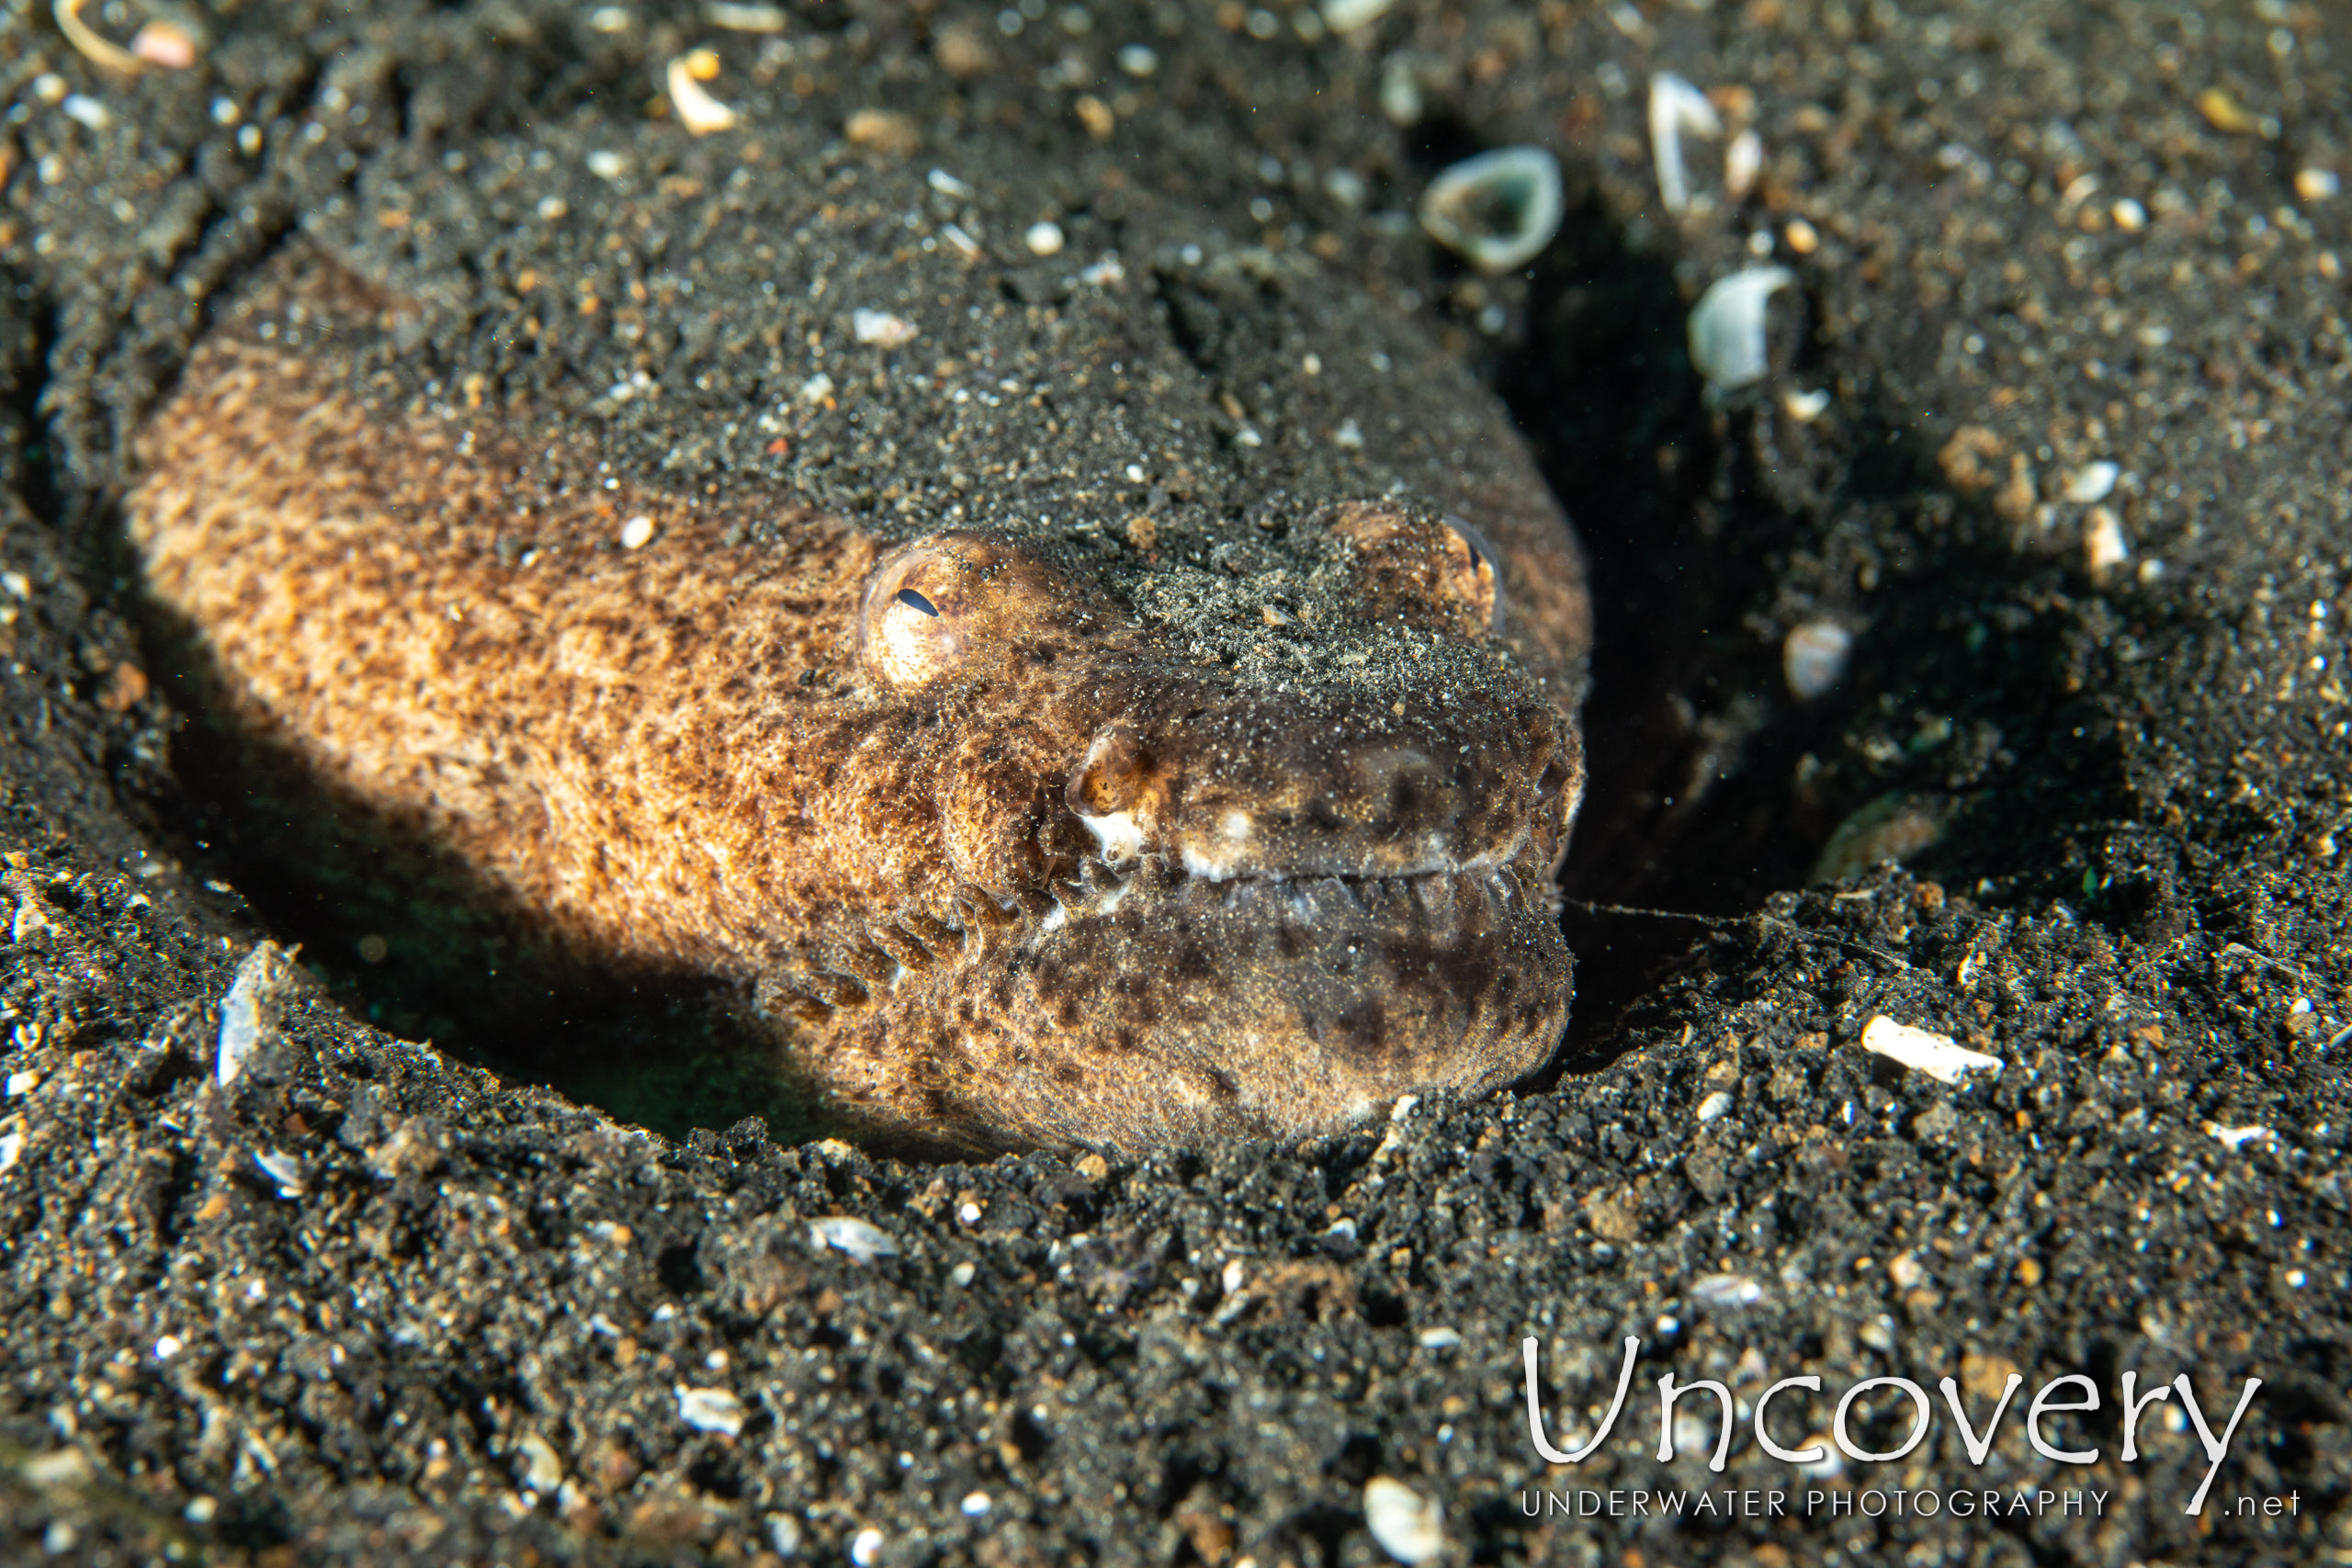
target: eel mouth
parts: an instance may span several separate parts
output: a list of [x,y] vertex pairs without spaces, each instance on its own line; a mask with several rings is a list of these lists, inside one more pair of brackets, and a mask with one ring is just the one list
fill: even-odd
[[942,1058],[947,1100],[957,1083],[987,1083],[986,1120],[1025,1144],[1133,1147],[1218,1134],[1284,1136],[1326,1132],[1363,1121],[1403,1094],[1442,1089],[1475,1095],[1506,1086],[1545,1061],[1565,1030],[1571,993],[1571,957],[1542,887],[1546,869],[1524,855],[1516,864],[1444,868],[1386,875],[1255,874],[1210,879],[1151,856],[1121,875],[1092,867],[1037,917],[1014,920],[962,962],[901,980],[873,1021],[905,1043],[933,1018],[955,1021],[923,1044]]

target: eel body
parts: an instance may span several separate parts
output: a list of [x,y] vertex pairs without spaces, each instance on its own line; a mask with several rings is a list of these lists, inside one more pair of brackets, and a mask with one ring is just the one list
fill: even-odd
[[735,988],[796,1074],[857,1125],[967,1146],[1148,1146],[1224,1134],[1293,1134],[1343,1127],[1418,1089],[1493,1090],[1537,1066],[1556,1045],[1570,1001],[1570,963],[1548,895],[1585,776],[1576,718],[1589,623],[1575,543],[1496,412],[1492,454],[1452,492],[1287,494],[1227,525],[1247,551],[1162,544],[1113,509],[1052,527],[916,515],[862,519],[773,482],[713,485],[613,462],[593,432],[517,398],[433,400],[374,371],[413,340],[401,298],[321,261],[283,268],[228,312],[143,431],[128,526],[187,696],[271,767],[293,769],[387,833],[431,844],[537,944],[615,976],[711,976]]

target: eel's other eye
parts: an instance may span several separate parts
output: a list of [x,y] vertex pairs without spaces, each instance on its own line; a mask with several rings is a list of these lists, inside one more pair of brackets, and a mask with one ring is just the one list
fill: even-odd
[[1444,520],[1448,529],[1448,586],[1456,596],[1466,603],[1489,630],[1498,634],[1504,626],[1505,609],[1498,555],[1484,536],[1464,519],[1448,513]]

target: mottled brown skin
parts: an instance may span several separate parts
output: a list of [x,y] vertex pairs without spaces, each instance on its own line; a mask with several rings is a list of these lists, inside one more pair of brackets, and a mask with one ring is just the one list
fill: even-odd
[[[714,976],[744,987],[799,1074],[866,1128],[968,1146],[1146,1146],[1221,1134],[1301,1134],[1355,1122],[1408,1090],[1490,1091],[1535,1067],[1555,1047],[1569,1005],[1569,961],[1546,895],[1583,783],[1573,705],[1588,621],[1572,541],[1541,493],[1498,500],[1493,550],[1429,509],[1394,500],[1324,505],[1305,520],[1327,535],[1340,597],[1283,632],[1329,654],[1330,678],[1269,689],[1195,660],[1080,564],[1031,543],[951,530],[893,546],[782,498],[722,500],[598,480],[590,449],[551,479],[515,415],[455,420],[379,407],[345,377],[257,336],[250,320],[217,333],[147,428],[128,514],[153,602],[186,635],[199,702],[397,833],[431,841],[529,919],[537,939],[616,974]],[[1475,691],[1428,691],[1387,668],[1398,645],[1485,671]],[[622,548],[625,523],[643,516],[651,541]]]

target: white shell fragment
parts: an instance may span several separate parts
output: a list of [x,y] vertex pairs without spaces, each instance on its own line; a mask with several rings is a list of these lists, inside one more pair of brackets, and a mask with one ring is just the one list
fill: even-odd
[[1854,643],[1851,632],[1828,620],[1813,620],[1793,628],[1783,640],[1783,674],[1791,693],[1803,702],[1815,700],[1836,687],[1844,675]]
[[1765,1290],[1755,1279],[1743,1274],[1712,1273],[1693,1279],[1689,1291],[1690,1298],[1696,1304],[1718,1311],[1752,1304],[1762,1298]]
[[1860,1041],[1865,1050],[1921,1072],[1947,1085],[1959,1084],[1969,1071],[1980,1070],[1999,1073],[2002,1064],[1998,1058],[1964,1049],[1949,1037],[1899,1022],[1885,1015],[1877,1015],[1867,1022]]
[[286,987],[291,955],[266,940],[256,945],[240,964],[222,1005],[216,1060],[216,1080],[223,1089],[239,1079],[256,1054],[275,1041],[279,1026],[281,994]]
[[1451,1349],[1462,1344],[1462,1335],[1451,1326],[1437,1326],[1420,1330],[1416,1340],[1421,1348],[1430,1349]]
[[1689,316],[1688,333],[1691,361],[1703,379],[1710,400],[1762,379],[1769,367],[1766,335],[1767,303],[1771,294],[1795,282],[1793,273],[1779,265],[1745,268],[1713,283]]
[[782,6],[760,3],[740,3],[736,0],[712,0],[703,7],[705,17],[712,26],[726,30],[760,34],[777,33],[786,30],[788,18]]
[[1807,391],[1792,389],[1783,393],[1781,405],[1790,416],[1801,423],[1810,423],[1820,417],[1828,408],[1832,400],[1827,389],[1818,389]]
[[1672,73],[1660,73],[1652,78],[1648,99],[1648,126],[1662,204],[1669,213],[1684,213],[1691,205],[1689,179],[1681,151],[1681,137],[1684,132],[1713,138],[1722,135],[1722,123],[1711,101],[1683,77]]
[[2233,1128],[2209,1123],[2206,1129],[2210,1134],[2233,1151],[2243,1147],[2247,1143],[2270,1139],[2275,1135],[2273,1130],[2265,1125],[2256,1124]]
[[681,1419],[695,1429],[733,1437],[740,1435],[745,1417],[745,1409],[741,1400],[730,1392],[720,1389],[681,1386],[674,1388]]
[[732,129],[740,123],[740,117],[733,108],[712,96],[695,78],[689,56],[679,56],[669,61],[665,76],[669,95],[680,123],[692,134],[699,136]]
[[255,1151],[253,1156],[255,1163],[277,1186],[280,1197],[291,1199],[302,1196],[306,1192],[307,1170],[303,1162],[295,1156],[277,1150]]
[[1498,275],[1523,265],[1542,251],[1557,232],[1565,211],[1560,166],[1553,154],[1540,147],[1514,146],[1486,152],[1455,164],[1442,173],[1425,193],[1419,212],[1425,231],[1483,272]]
[[1366,26],[1386,14],[1392,7],[1395,0],[1322,0],[1319,9],[1325,25],[1334,33],[1344,35]]
[[2085,517],[2083,536],[2086,564],[2088,570],[2097,575],[2128,559],[2130,552],[2119,518],[2109,508],[2095,505]]
[[1375,1476],[1365,1483],[1363,1503],[1367,1525],[1375,1540],[1397,1562],[1408,1564],[1424,1563],[1439,1555],[1444,1546],[1442,1507],[1435,1500],[1424,1498],[1407,1485],[1386,1476]]
[[2112,461],[2100,460],[2086,465],[2068,477],[2064,496],[2068,502],[2082,504],[2095,503],[2104,500],[2113,490],[2120,475],[2120,466]]
[[563,1471],[559,1456],[545,1438],[536,1433],[528,1433],[515,1442],[514,1453],[517,1479],[529,1488],[542,1495],[552,1495],[562,1482]]
[[14,1168],[20,1160],[25,1143],[25,1134],[13,1133],[0,1135],[0,1173]]
[[904,319],[889,312],[861,308],[853,311],[853,333],[856,342],[889,348],[900,346],[915,338],[921,330]]
[[1727,198],[1734,202],[1743,200],[1754,187],[1762,169],[1764,153],[1762,140],[1753,129],[1739,131],[1728,145],[1725,155],[1724,187]]
[[843,1252],[859,1263],[870,1263],[877,1258],[899,1255],[900,1248],[889,1235],[865,1221],[849,1216],[824,1216],[809,1223],[810,1245],[820,1249],[830,1247]]
[[629,518],[624,525],[620,534],[620,543],[625,549],[636,550],[650,542],[655,533],[655,525],[650,515],[639,514]]
[[1717,1090],[1706,1096],[1696,1108],[1696,1118],[1702,1123],[1711,1122],[1721,1118],[1733,1109],[1734,1098],[1726,1091]]

